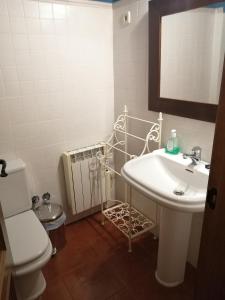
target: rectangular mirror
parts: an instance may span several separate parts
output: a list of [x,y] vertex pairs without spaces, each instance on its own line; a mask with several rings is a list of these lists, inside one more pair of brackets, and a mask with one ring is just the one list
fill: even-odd
[[152,0],[149,5],[149,109],[190,118],[213,122],[215,122],[217,106],[219,99],[224,60],[225,46],[225,1],[215,1],[193,0],[183,1],[169,0],[165,1],[161,0]]

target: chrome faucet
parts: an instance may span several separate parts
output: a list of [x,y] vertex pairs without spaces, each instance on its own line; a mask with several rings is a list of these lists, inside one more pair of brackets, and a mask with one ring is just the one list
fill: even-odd
[[194,166],[198,164],[201,160],[201,154],[202,150],[199,146],[195,146],[194,148],[193,146],[191,153],[189,154],[183,154],[183,158],[185,159],[189,157],[190,159],[191,157],[192,161],[191,165],[195,165]]

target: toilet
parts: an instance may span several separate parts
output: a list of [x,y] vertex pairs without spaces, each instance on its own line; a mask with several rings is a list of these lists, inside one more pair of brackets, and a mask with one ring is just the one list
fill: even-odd
[[26,172],[26,164],[20,159],[16,159],[18,160],[8,161],[6,171],[9,176],[0,179],[0,199],[3,211],[12,259],[12,273],[16,294],[18,300],[30,300],[37,299],[44,291],[46,286],[46,282],[41,270],[43,266],[45,266],[51,257],[52,253],[52,246],[49,238],[45,230],[36,216],[32,209],[31,195],[29,193],[28,184],[28,180]]

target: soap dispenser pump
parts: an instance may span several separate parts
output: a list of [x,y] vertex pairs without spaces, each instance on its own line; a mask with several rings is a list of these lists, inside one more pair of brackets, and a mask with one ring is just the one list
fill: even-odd
[[176,130],[174,129],[171,130],[171,134],[170,138],[169,138],[165,149],[167,153],[174,154],[178,154],[180,151],[179,144],[178,146],[178,141],[176,133]]

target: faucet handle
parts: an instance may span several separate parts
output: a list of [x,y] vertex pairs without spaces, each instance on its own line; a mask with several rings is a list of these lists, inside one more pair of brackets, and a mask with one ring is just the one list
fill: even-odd
[[196,146],[192,148],[192,152],[193,154],[196,158],[196,159],[200,161],[201,160],[201,156],[202,148],[200,146]]

